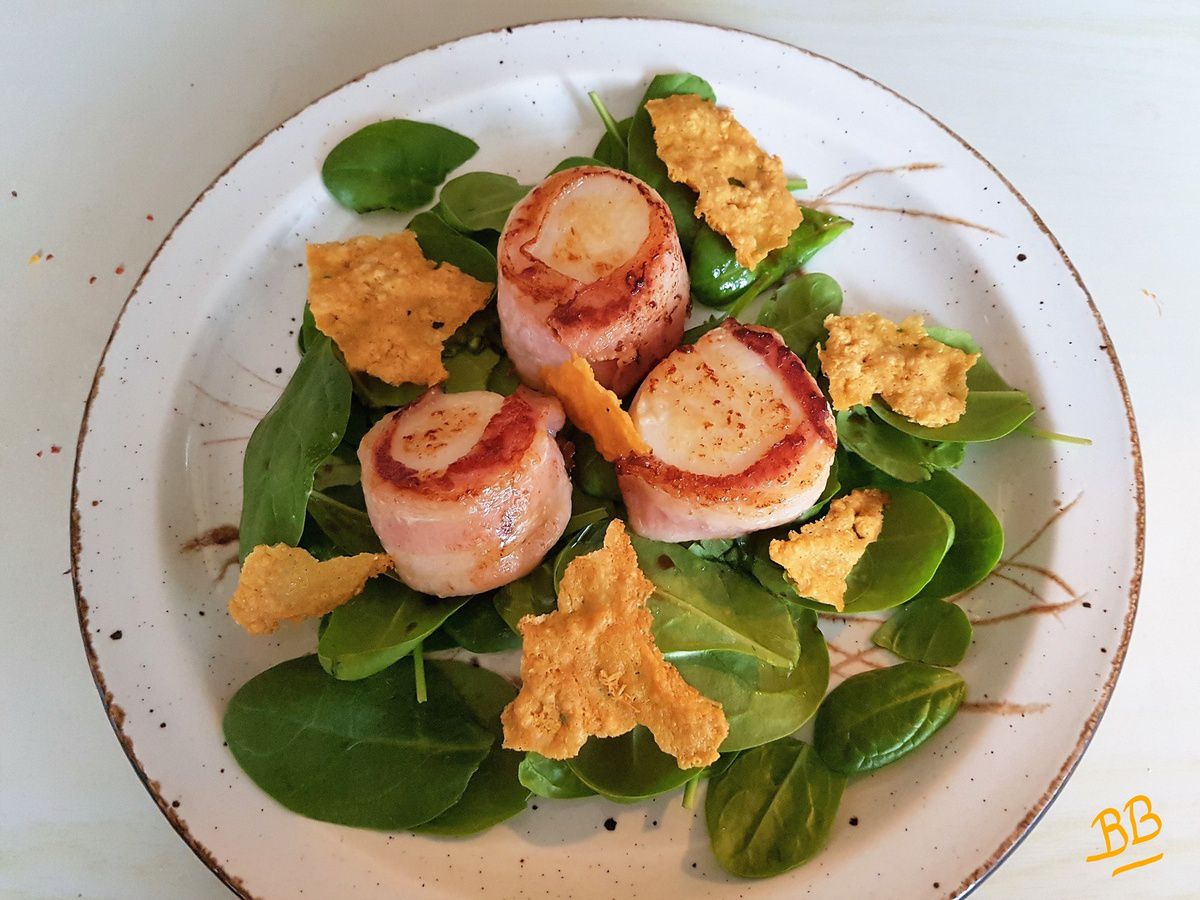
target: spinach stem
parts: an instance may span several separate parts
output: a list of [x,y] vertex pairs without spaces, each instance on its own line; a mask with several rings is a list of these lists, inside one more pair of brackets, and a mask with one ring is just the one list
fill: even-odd
[[768,279],[764,277],[760,277],[745,290],[742,295],[737,298],[728,310],[727,317],[736,319],[753,300],[762,292],[765,287],[769,286]]
[[807,189],[808,183],[806,179],[797,177],[787,179],[787,191],[794,191]]
[[1090,446],[1094,443],[1090,438],[1075,436],[1042,430],[1026,425],[1021,425],[1018,430],[1027,435],[1035,438],[1077,445]]
[[683,807],[687,809],[693,809],[698,788],[704,770],[701,770],[687,782],[684,791],[682,802]]
[[414,669],[416,692],[416,698],[419,704],[427,701],[427,694],[423,652],[423,644],[418,644],[412,651],[414,665]]
[[625,143],[620,134],[616,122],[608,110],[603,102],[595,91],[589,91],[588,97],[602,121],[606,130],[611,137],[622,147]]

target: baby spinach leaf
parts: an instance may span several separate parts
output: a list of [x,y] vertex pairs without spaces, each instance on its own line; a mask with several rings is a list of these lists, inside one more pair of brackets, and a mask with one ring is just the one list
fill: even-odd
[[502,355],[498,363],[488,377],[487,389],[507,397],[514,393],[519,388],[521,383],[510,360],[507,355]]
[[455,687],[436,669],[427,670],[428,703],[416,703],[413,666],[398,666],[365,680],[350,683],[329,678],[312,655],[279,664],[245,683],[231,699],[224,716],[224,733],[229,749],[246,774],[262,789],[287,808],[308,817],[351,826],[386,830],[407,829],[436,817],[456,802],[495,742],[494,734],[477,724]]
[[[710,84],[697,76],[685,73],[655,75],[646,91],[630,124],[627,147],[628,159],[628,171],[655,189],[670,208],[683,249],[688,252],[700,229],[700,222],[694,212],[697,194],[684,184],[673,182],[668,176],[666,166],[658,156],[651,119],[644,106],[647,101],[679,94],[694,94],[711,101],[716,101]],[[600,156],[599,146],[596,155]]]
[[720,865],[728,872],[745,878],[762,878],[777,875],[807,862],[823,847],[828,839],[847,779],[826,766],[811,745],[787,738],[741,753],[727,771],[711,780],[705,804],[705,816],[713,851]]
[[459,231],[471,232],[485,230],[501,231],[513,207],[531,191],[530,186],[520,184],[511,176],[487,172],[471,172],[452,179],[442,188],[439,199],[439,211],[449,225]]
[[618,737],[589,739],[574,758],[566,761],[572,771],[583,783],[596,792],[619,802],[639,800],[674,790],[682,786],[701,770],[697,768],[681,770],[675,758],[659,749],[649,729],[640,725]]
[[460,352],[444,357],[443,363],[449,375],[442,385],[443,392],[451,393],[486,390],[492,372],[500,360],[500,355],[495,351],[484,347],[477,352]]
[[309,496],[308,513],[326,535],[347,555],[383,552],[383,548],[366,512],[342,503],[319,491],[315,491]]
[[427,671],[434,669],[454,687],[479,725],[491,733],[495,739],[489,752],[470,779],[465,790],[457,802],[439,815],[413,829],[421,833],[462,836],[478,833],[525,810],[530,791],[518,780],[518,768],[524,758],[522,753],[502,748],[503,734],[499,713],[516,697],[517,689],[501,676],[484,668],[453,661],[427,661]]
[[907,660],[939,666],[954,666],[961,662],[969,648],[972,636],[972,627],[966,613],[957,605],[938,599],[925,599],[917,598],[901,607],[872,636],[873,643]]
[[392,385],[364,372],[350,372],[355,397],[368,408],[386,410],[406,405],[419,397],[427,388],[421,385],[412,384]]
[[837,282],[829,276],[821,273],[806,273],[782,286],[764,302],[758,316],[757,323],[774,329],[780,333],[788,347],[799,356],[803,357],[818,343],[828,338],[824,322],[827,316],[840,314],[843,302],[843,294]]
[[520,637],[511,629],[497,611],[490,596],[481,595],[473,598],[450,616],[441,627],[458,645],[473,653],[490,653],[518,649],[521,645]]
[[[905,488],[891,488],[880,537],[868,547],[847,578],[844,613],[851,614],[888,609],[911,599],[929,582],[952,542],[954,534],[953,521],[933,501],[918,492]],[[766,542],[758,542],[752,568],[755,578],[778,596],[823,613],[837,613],[834,608],[797,594],[779,566],[770,561]]]
[[666,659],[679,670],[686,681],[707,697],[720,703],[731,728],[720,748],[723,753],[761,745],[794,732],[814,714],[825,694],[829,678],[829,658],[826,643],[817,625],[817,615],[810,610],[794,608],[793,615],[800,644],[800,657],[790,670],[769,665],[746,655],[721,651],[679,652],[666,654]]
[[314,475],[314,490],[319,491],[327,487],[337,487],[361,483],[361,467],[354,452],[347,448],[343,438],[343,443],[319,465]]
[[953,671],[913,662],[908,662],[895,666],[852,675],[830,693],[817,712],[814,743],[824,762],[835,771],[852,774],[870,771],[893,762],[915,749],[954,717],[965,696],[965,682]]
[[633,120],[632,116],[616,122],[616,127],[619,140],[606,130],[596,147],[592,155],[601,165],[628,171],[628,158],[627,149],[628,137]]
[[860,406],[836,413],[838,438],[841,444],[886,474],[902,482],[920,482],[928,480],[934,471],[960,466],[965,456],[965,444],[954,442],[934,442],[917,439],[901,432],[879,420],[872,412]]
[[450,263],[466,274],[480,281],[495,284],[497,280],[497,266],[494,254],[478,242],[457,232],[439,217],[428,211],[414,217],[407,226],[415,235],[423,253],[429,260],[439,263]]
[[552,175],[565,170],[578,167],[589,166],[608,166],[609,164],[599,159],[593,157],[577,156],[572,156],[565,159],[553,168],[547,175]]
[[299,348],[302,355],[307,352],[307,349],[321,333],[316,326],[315,319],[307,302],[304,305],[302,324],[297,336]]
[[542,615],[553,611],[558,607],[551,564],[545,562],[525,576],[501,588],[494,597],[493,602],[496,610],[514,633],[518,633],[518,622],[526,615]]
[[[981,442],[996,440],[1012,432],[1033,415],[1035,410],[1027,394],[1011,388],[984,357],[980,357],[967,373],[968,392],[965,412],[957,422],[936,428],[921,426],[894,412],[879,399],[872,406],[881,419],[900,431],[918,438],[934,441]],[[980,348],[966,332],[932,327],[927,329],[929,336],[948,345],[972,353],[981,353]]]
[[575,482],[581,490],[592,496],[614,501],[622,499],[614,466],[603,458],[596,449],[591,437],[582,432],[572,432],[571,440],[575,448],[574,460],[575,466],[573,476]]
[[388,120],[366,126],[342,141],[330,153],[322,166],[322,178],[328,190],[340,204],[359,213],[386,208],[404,212],[423,206],[433,199],[435,188],[444,181],[448,173],[471,158],[479,146],[469,138],[437,125],[406,120]]
[[693,298],[698,302],[709,307],[722,307],[732,301],[754,281],[756,274],[754,270],[743,267],[737,261],[735,251],[727,238],[702,222],[692,245],[688,263],[690,285]]
[[1003,554],[1004,544],[1003,528],[994,513],[980,497],[959,479],[947,472],[935,472],[930,481],[912,486],[938,504],[954,521],[955,529],[953,543],[931,580],[918,594],[918,598],[944,598],[960,593],[978,584],[993,570]]
[[522,785],[538,796],[550,799],[571,799],[593,796],[597,793],[581,781],[570,768],[566,761],[552,760],[533,752],[527,752],[518,769],[518,777]]
[[249,441],[243,462],[243,505],[240,526],[240,556],[243,560],[256,545],[282,543],[295,546],[304,529],[305,513],[317,468],[340,443],[350,413],[351,385],[347,371],[335,355],[332,342],[319,332],[279,398],[255,429]]
[[613,506],[611,502],[585,493],[575,486],[572,491],[572,513],[563,534],[572,534],[592,525],[612,519],[613,511]]
[[663,652],[680,651],[725,650],[752,656],[770,665],[789,668],[796,663],[800,651],[796,630],[786,606],[751,578],[722,563],[700,558],[681,545],[655,541],[633,535],[631,539],[638,556],[639,566],[656,588],[648,603],[654,618],[653,632],[656,643]]
[[381,577],[370,580],[360,595],[334,610],[317,646],[321,666],[338,680],[363,679],[391,666],[409,653],[441,625],[453,613],[472,598],[468,597],[437,599],[420,594],[393,578]]
[[682,344],[688,345],[693,344],[710,331],[720,326],[727,316],[719,316],[711,315],[703,321],[685,331],[681,341]]

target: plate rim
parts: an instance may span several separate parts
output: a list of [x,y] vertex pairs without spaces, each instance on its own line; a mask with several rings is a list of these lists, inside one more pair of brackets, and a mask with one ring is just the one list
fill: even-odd
[[1058,239],[1031,204],[1002,172],[961,136],[926,109],[877,79],[833,58],[780,39],[743,29],[686,19],[651,16],[590,16],[531,21],[484,30],[434,43],[364,71],[312,99],[272,127],[230,161],[179,215],[150,257],[118,311],[101,353],[86,399],[75,449],[70,499],[70,536],[71,576],[80,631],[86,659],[111,728],[139,780],[176,833],[206,867],[237,897],[254,900],[241,878],[227,871],[214,854],[191,833],[189,826],[164,797],[159,782],[148,775],[135,752],[131,738],[124,731],[125,712],[108,689],[89,630],[89,606],[81,587],[81,536],[79,498],[80,467],[91,414],[111,347],[129,306],[158,257],[193,210],[231,170],[272,135],[315,104],[391,65],[466,40],[522,29],[598,21],[611,22],[680,24],[753,37],[831,64],[875,86],[921,114],[967,150],[1001,182],[1030,215],[1036,228],[1048,238],[1081,291],[1093,316],[1122,399],[1128,428],[1135,489],[1135,556],[1128,589],[1129,606],[1124,619],[1121,637],[1101,692],[1070,753],[1042,796],[1032,805],[1013,830],[987,858],[945,897],[962,898],[976,889],[1014,852],[1052,805],[1087,750],[1109,704],[1126,657],[1139,602],[1145,557],[1146,507],[1143,456],[1132,402],[1126,378],[1105,322],[1079,272]]

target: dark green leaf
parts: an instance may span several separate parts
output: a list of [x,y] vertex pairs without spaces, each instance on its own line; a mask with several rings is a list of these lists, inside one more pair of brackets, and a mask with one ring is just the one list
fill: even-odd
[[836,771],[851,774],[874,770],[893,762],[915,749],[954,717],[965,696],[965,682],[952,671],[913,662],[908,662],[892,667],[865,672],[852,676],[830,692],[817,713],[814,742],[824,762]]
[[659,749],[649,729],[640,725],[620,736],[609,738],[590,738],[584,745],[577,756],[567,761],[570,768],[581,781],[597,793],[618,801],[631,801],[646,798],[677,789],[698,773],[700,769],[680,769],[675,758]]
[[530,792],[518,779],[518,768],[524,756],[520,752],[504,749],[500,713],[516,696],[517,690],[502,677],[486,669],[459,662],[447,661],[429,661],[426,668],[435,670],[454,686],[480,726],[491,732],[495,739],[490,751],[470,780],[465,791],[455,804],[435,818],[413,829],[422,833],[460,836],[478,833],[523,811]]
[[732,874],[748,878],[762,878],[777,875],[808,862],[826,844],[847,780],[829,769],[810,745],[788,738],[740,754],[727,771],[711,780],[704,809],[713,852],[721,866]]
[[327,536],[339,547],[343,554],[352,555],[359,553],[378,553],[384,551],[366,512],[342,503],[319,491],[314,491],[309,498],[308,513]]
[[334,610],[318,645],[319,659],[325,670],[339,680],[355,680],[365,678],[389,667],[408,654],[443,623],[450,615],[472,598],[466,597],[435,599],[414,591],[393,578],[379,576],[369,581],[360,595]]
[[828,336],[823,322],[827,316],[840,314],[843,301],[842,289],[832,277],[821,273],[807,273],[781,286],[763,305],[757,319],[758,324],[773,328],[780,333],[788,347],[799,356],[803,357],[819,342],[823,342]]
[[439,208],[447,221],[460,231],[502,230],[513,206],[527,195],[531,188],[518,182],[510,176],[487,172],[471,172],[452,179],[442,188],[439,199]]
[[[904,488],[893,488],[888,491],[889,497],[880,538],[870,544],[847,578],[844,613],[852,614],[891,608],[911,599],[929,582],[953,540],[954,528],[952,521],[932,500],[917,492]],[[819,612],[836,613],[833,607],[799,596],[787,581],[782,569],[768,559],[766,546],[759,543],[752,568],[755,577],[776,594]]]
[[686,330],[682,338],[681,344],[693,344],[710,331],[720,326],[726,317],[710,316],[707,319]]
[[542,615],[553,611],[558,607],[551,565],[545,562],[523,577],[498,590],[493,600],[495,609],[514,632],[518,632],[518,624],[521,618],[527,615]]
[[[627,143],[628,159],[628,171],[648,184],[658,192],[671,210],[682,247],[689,251],[700,228],[700,221],[693,213],[698,195],[685,185],[670,180],[665,164],[658,158],[652,123],[644,105],[647,101],[679,94],[694,94],[714,102],[715,96],[710,85],[699,77],[685,73],[657,75],[651,82],[632,120]],[[602,157],[598,146],[596,155]]]
[[435,189],[444,181],[448,173],[472,157],[479,148],[473,140],[437,125],[406,120],[388,120],[366,126],[341,142],[330,153],[322,166],[322,178],[328,190],[340,204],[359,213],[386,208],[404,212],[423,206],[433,199]]
[[533,752],[527,752],[519,767],[518,776],[521,784],[538,796],[550,799],[572,799],[593,796],[597,793],[581,781],[574,773],[566,761],[552,760]]
[[613,517],[613,507],[611,502],[585,493],[578,488],[573,488],[572,495],[572,513],[563,534],[569,535],[579,531],[591,525],[606,521]]
[[500,359],[500,355],[494,350],[484,348],[476,352],[460,352],[444,358],[444,364],[448,373],[447,379],[442,385],[443,390],[447,393],[487,390],[490,377]]
[[490,596],[481,596],[473,598],[447,619],[442,627],[460,646],[474,653],[490,653],[518,649],[521,645],[521,639],[498,614]]
[[243,560],[256,545],[283,543],[294,546],[303,534],[306,508],[317,468],[339,444],[350,414],[351,384],[345,368],[334,354],[332,342],[321,334],[312,343],[280,397],[256,427],[248,443],[243,464],[243,505],[240,526],[240,555]]
[[955,527],[954,540],[942,563],[931,580],[917,596],[925,598],[944,598],[960,593],[979,583],[993,570],[1003,554],[1004,532],[999,520],[985,502],[959,479],[947,472],[936,472],[930,481],[913,486],[938,504],[953,520]]
[[614,466],[603,458],[596,449],[592,438],[583,432],[572,432],[571,439],[575,447],[574,461],[575,467],[573,475],[575,482],[581,490],[592,496],[614,501],[622,499]]
[[301,327],[297,336],[299,348],[302,355],[306,352],[308,348],[320,333],[316,326],[314,317],[309,306],[306,301],[304,307]]
[[720,748],[723,753],[761,745],[794,732],[814,714],[825,694],[829,677],[829,656],[825,641],[817,625],[817,616],[811,610],[796,608],[793,614],[800,645],[799,659],[791,670],[774,667],[746,655],[721,651],[670,653],[665,656],[680,672],[686,681],[707,697],[720,703],[731,728]]
[[410,828],[435,817],[457,801],[496,740],[492,733],[478,725],[453,685],[435,668],[427,672],[428,702],[417,704],[412,665],[398,666],[367,680],[350,683],[329,678],[311,655],[277,665],[247,682],[232,698],[224,716],[224,739],[241,767],[258,786],[290,810],[315,819],[358,827],[391,830]]
[[873,643],[907,660],[939,666],[954,666],[962,661],[971,642],[972,627],[966,613],[958,606],[939,599],[924,599],[918,598],[902,606],[872,636]]
[[738,264],[735,251],[727,238],[715,231],[705,223],[701,223],[691,248],[688,265],[690,285],[693,298],[701,304],[711,307],[725,306],[743,292],[755,280],[755,272]]
[[413,384],[392,385],[364,372],[353,372],[349,374],[352,380],[354,394],[365,406],[375,409],[391,409],[411,403],[427,390],[425,386]]
[[923,441],[903,433],[878,419],[875,414],[860,406],[836,413],[838,438],[841,444],[886,474],[900,481],[909,483],[927,481],[934,471],[960,466],[965,456],[965,444],[961,443]]
[[521,383],[508,356],[504,355],[489,375],[487,389],[493,392],[508,396],[515,392]]
[[343,443],[317,467],[314,477],[314,489],[318,491],[328,487],[337,487],[358,484],[361,480],[361,468],[355,452],[347,447],[343,437]]
[[497,268],[494,254],[478,242],[457,232],[436,215],[426,212],[417,215],[409,222],[408,229],[413,231],[426,258],[437,263],[450,263],[477,280],[493,284],[497,282]]

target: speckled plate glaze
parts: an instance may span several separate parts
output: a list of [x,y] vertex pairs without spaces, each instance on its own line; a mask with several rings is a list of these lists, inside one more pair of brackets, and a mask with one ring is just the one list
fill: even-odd
[[[220,176],[183,217],[143,275],[113,332],[81,430],[73,511],[74,576],[87,655],[118,737],[166,817],[218,877],[245,897],[456,897],[613,896],[918,898],[961,895],[997,865],[1043,811],[1082,754],[1112,690],[1131,631],[1142,560],[1142,491],[1136,432],[1116,357],[1090,297],[1052,235],[1007,181],[948,129],[888,89],[830,60],[759,37],[675,21],[592,20],[534,25],[466,38],[387,65],[324,97],[272,132]],[[1003,564],[985,584],[960,600],[976,623],[976,641],[964,666],[970,701],[953,722],[916,755],[849,785],[827,850],[801,870],[755,884],[725,876],[710,856],[702,814],[682,809],[677,795],[629,807],[591,800],[543,803],[474,840],[447,840],[359,831],[302,819],[279,807],[242,775],[222,743],[221,718],[228,696],[255,672],[314,648],[314,628],[293,626],[272,639],[251,639],[229,621],[224,607],[234,585],[241,460],[247,438],[296,363],[295,332],[306,289],[304,243],[393,230],[405,220],[385,215],[357,217],[337,207],[319,181],[320,162],[337,141],[369,121],[404,116],[437,122],[475,137],[482,149],[467,165],[535,181],[565,155],[590,152],[601,131],[585,95],[596,88],[616,112],[631,110],[650,74],[676,69],[702,73],[762,142],[810,180],[810,200],[854,218],[857,226],[816,261],[846,287],[847,309],[926,314],[937,323],[972,330],[999,369],[1037,400],[1039,427],[1092,437],[1091,448],[1020,437],[972,448],[961,474],[998,510],[1010,537]],[[890,661],[868,641],[876,622],[824,621],[836,678]]]

